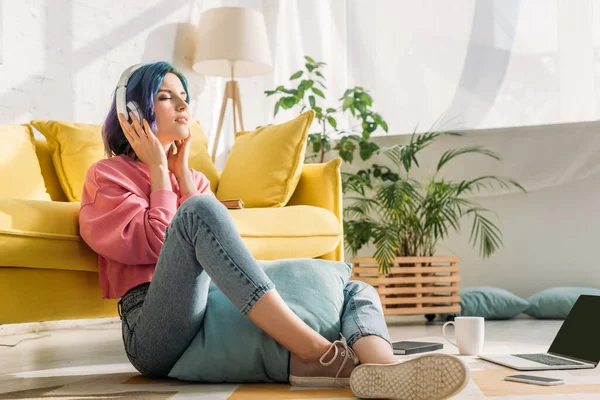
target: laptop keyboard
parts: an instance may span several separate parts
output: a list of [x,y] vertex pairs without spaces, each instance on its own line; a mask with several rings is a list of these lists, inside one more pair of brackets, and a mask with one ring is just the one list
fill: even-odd
[[513,354],[513,356],[519,357],[525,359],[536,362],[546,365],[552,365],[550,366],[559,365],[557,366],[564,365],[582,365],[582,363],[571,361],[556,357],[546,354]]

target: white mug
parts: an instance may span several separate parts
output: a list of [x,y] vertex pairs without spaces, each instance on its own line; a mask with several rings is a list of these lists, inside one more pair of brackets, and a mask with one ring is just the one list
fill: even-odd
[[[442,332],[444,337],[452,344],[458,348],[461,355],[477,355],[482,351],[484,340],[484,317],[456,317],[454,321],[446,322],[443,326]],[[450,339],[446,334],[446,327],[451,324],[455,326],[455,335],[457,343]]]

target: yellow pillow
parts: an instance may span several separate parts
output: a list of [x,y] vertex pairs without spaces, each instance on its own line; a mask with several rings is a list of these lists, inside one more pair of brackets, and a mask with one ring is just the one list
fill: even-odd
[[210,181],[211,190],[216,193],[219,180],[219,175],[213,162],[208,150],[208,140],[199,121],[194,121],[190,123],[190,127],[192,134],[192,143],[190,148],[189,161],[189,167],[203,173]]
[[101,127],[97,125],[48,120],[47,121],[35,120],[30,123],[46,137],[56,172],[61,186],[69,201],[80,201],[87,170],[93,163],[105,157],[101,134]]
[[0,125],[0,197],[8,197],[21,199],[40,200],[51,200],[50,195],[47,193],[37,156],[33,139],[33,133],[30,126],[26,125],[18,125]]
[[[45,136],[48,143],[57,175],[63,189],[69,201],[80,201],[87,170],[93,163],[105,157],[101,133],[101,126],[95,125],[50,120],[46,121],[35,120],[30,123]],[[189,166],[205,174],[211,182],[211,189],[215,192],[218,181],[218,175],[208,151],[207,141],[199,122],[195,121],[190,124],[193,137],[190,153]]]
[[308,132],[315,116],[315,112],[311,110],[302,114],[293,120],[280,125],[266,126],[251,132],[245,132],[238,135],[224,166],[216,195],[218,199],[241,198],[247,207],[283,207],[291,197],[299,181],[303,164],[306,149]]

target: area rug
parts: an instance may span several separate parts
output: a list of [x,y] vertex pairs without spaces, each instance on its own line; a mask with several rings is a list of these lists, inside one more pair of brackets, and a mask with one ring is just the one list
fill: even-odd
[[[70,399],[148,399],[153,400],[174,399],[239,400],[262,399],[268,400],[319,399],[355,399],[350,389],[331,389],[299,388],[284,384],[200,384],[175,380],[155,380],[144,378],[128,364],[113,364],[84,367],[70,367],[41,371],[30,371],[26,373],[16,374],[11,378],[11,393],[0,393],[0,399],[43,399],[47,400]],[[518,372],[474,357],[463,357],[471,372],[471,380],[465,389],[453,399],[459,400],[484,399],[513,400],[584,400],[593,399],[600,400],[600,367],[592,370],[544,371],[529,373],[544,376],[561,378],[565,379],[565,385],[546,387],[503,381],[504,376]],[[488,343],[488,348],[500,353],[509,351],[528,352],[544,352],[542,347],[506,342]],[[441,337],[425,337],[417,339],[424,341],[440,341]],[[453,354],[453,349],[446,346],[444,352]],[[409,356],[400,360],[407,360],[417,356]]]
[[[122,399],[126,400],[143,399],[155,400],[172,399],[197,398],[221,400],[244,400],[263,399],[267,400],[318,399],[356,399],[349,389],[327,389],[295,388],[285,384],[248,384],[236,385],[228,384],[214,385],[187,383],[174,380],[153,380],[147,379],[136,373],[124,373],[88,377],[66,385],[26,390],[0,394],[0,399],[44,399],[48,400],[71,399]],[[572,399],[600,399],[600,383],[578,383],[549,387],[536,386],[503,381],[504,376],[515,373],[515,370],[503,369],[472,371],[471,381],[465,390],[454,399],[544,399],[549,398]],[[590,375],[588,381],[598,381],[598,373]],[[554,376],[562,375],[554,373]]]

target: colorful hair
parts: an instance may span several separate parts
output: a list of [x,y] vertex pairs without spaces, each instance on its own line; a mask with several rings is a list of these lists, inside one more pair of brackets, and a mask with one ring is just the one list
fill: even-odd
[[[155,63],[147,64],[137,69],[131,76],[128,81],[126,95],[127,101],[136,101],[142,111],[142,118],[146,119],[153,131],[156,132],[156,120],[154,112],[154,99],[167,73],[173,73],[178,76],[186,93],[186,102],[190,103],[186,77],[168,62],[156,62]],[[109,112],[102,127],[102,137],[104,144],[106,156],[111,157],[123,154],[132,154],[133,151],[123,132],[117,115],[115,94],[115,90]]]

